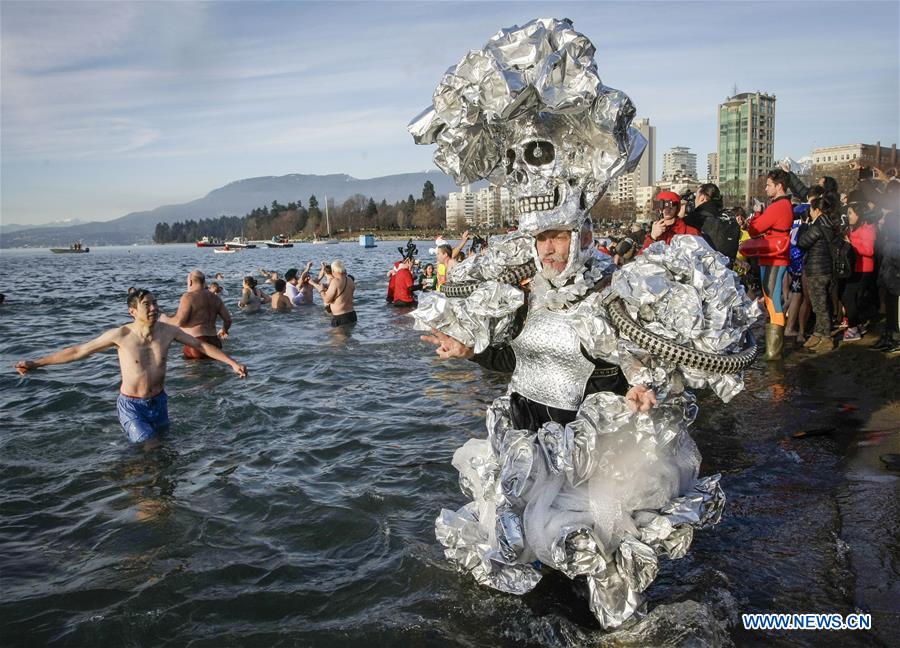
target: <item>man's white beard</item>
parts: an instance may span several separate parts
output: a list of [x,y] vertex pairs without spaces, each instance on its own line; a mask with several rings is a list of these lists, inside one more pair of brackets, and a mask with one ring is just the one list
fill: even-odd
[[555,278],[559,275],[561,271],[556,269],[549,265],[543,265],[542,263],[542,268],[540,272],[541,276],[548,280],[551,280]]

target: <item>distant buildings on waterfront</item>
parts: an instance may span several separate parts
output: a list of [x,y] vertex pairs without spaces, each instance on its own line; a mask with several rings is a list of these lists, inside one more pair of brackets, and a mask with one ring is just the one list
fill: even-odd
[[856,161],[863,167],[872,165],[888,167],[896,166],[898,161],[897,156],[897,147],[894,143],[890,148],[881,146],[879,142],[874,145],[862,144],[855,144],[817,148],[812,151],[813,162],[816,167],[823,168],[834,166],[846,166],[851,162]]
[[[698,173],[697,154],[684,146],[676,146],[663,153],[662,176],[657,178],[655,166],[657,134],[648,117],[635,118],[631,124],[647,139],[647,147],[636,169],[614,180],[606,191],[606,197],[617,209],[617,218],[646,222],[652,219],[652,200],[659,191],[670,190],[680,194],[697,189],[705,181],[719,185],[727,206],[749,206],[753,198],[764,198],[763,187],[765,175],[777,165],[774,155],[776,96],[757,91],[733,94],[717,106],[717,150],[707,154],[705,179]],[[454,231],[470,228],[494,229],[515,223],[515,209],[506,189],[491,186],[474,191],[467,187],[449,195],[447,203],[447,229]],[[849,180],[849,163],[856,161],[862,166],[876,165],[887,168],[898,165],[896,144],[886,148],[878,142],[874,145],[860,143],[812,149],[811,155],[813,166],[811,176],[802,178],[808,182],[818,175],[839,176],[842,169]]]
[[647,145],[639,163],[633,172],[621,176],[613,181],[607,193],[613,204],[622,205],[629,205],[636,204],[638,200],[636,193],[639,188],[653,185],[655,181],[656,139],[656,128],[650,124],[649,118],[637,118],[632,121],[632,126],[638,130],[647,141]]
[[697,179],[697,158],[696,154],[690,152],[689,147],[677,146],[671,149],[664,154],[663,163],[663,180],[671,182],[681,179]]
[[467,228],[485,230],[501,228],[513,224],[515,219],[515,212],[509,192],[505,187],[492,185],[473,191],[468,187],[464,187],[460,192],[451,192],[448,196],[446,208],[446,229],[453,231],[459,231]]

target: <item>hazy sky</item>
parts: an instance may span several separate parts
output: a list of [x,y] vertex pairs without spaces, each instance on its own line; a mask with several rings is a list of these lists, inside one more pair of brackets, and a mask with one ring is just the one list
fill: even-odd
[[776,94],[776,157],[807,155],[813,147],[861,142],[898,142],[900,93],[900,2],[630,2],[626,3],[288,2],[0,2],[2,58],[0,97],[0,204],[2,223],[39,223],[63,219],[106,220],[134,211],[195,199],[228,182],[247,177],[296,173],[347,173],[359,178],[431,169],[433,148],[414,145],[404,126],[427,105],[443,72],[502,28],[540,17],[567,17],[596,44],[599,75],[606,85],[625,91],[657,128],[657,170],[664,151],[680,144],[698,154],[698,171],[704,175],[707,153],[715,151],[716,107],[734,88]]

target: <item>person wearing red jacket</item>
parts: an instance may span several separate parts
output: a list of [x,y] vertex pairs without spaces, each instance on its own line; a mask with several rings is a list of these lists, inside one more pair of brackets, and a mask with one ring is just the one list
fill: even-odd
[[413,258],[411,257],[404,258],[393,279],[393,305],[398,307],[405,306],[416,306],[417,302],[413,293],[415,284],[411,269],[413,265]]
[[844,283],[841,294],[841,300],[847,316],[848,326],[843,336],[844,341],[860,340],[865,331],[861,328],[862,319],[861,312],[875,290],[875,266],[874,259],[876,236],[876,228],[874,224],[863,221],[860,212],[864,207],[864,199],[853,191],[848,200],[848,215],[849,231],[846,237],[855,251],[854,272]]
[[641,251],[660,239],[668,245],[675,235],[700,235],[699,230],[685,223],[679,215],[681,204],[680,196],[676,193],[671,191],[662,191],[656,196],[655,201],[660,217],[651,227],[650,233],[646,235]]
[[785,319],[782,300],[784,278],[790,261],[790,233],[793,221],[793,211],[787,188],[789,181],[789,175],[781,169],[774,169],[767,174],[765,190],[770,202],[767,208],[760,214],[755,215],[749,222],[748,231],[752,237],[762,236],[770,246],[771,254],[759,257],[761,285],[769,319],[765,329],[766,348],[765,360],[774,360],[782,357]]

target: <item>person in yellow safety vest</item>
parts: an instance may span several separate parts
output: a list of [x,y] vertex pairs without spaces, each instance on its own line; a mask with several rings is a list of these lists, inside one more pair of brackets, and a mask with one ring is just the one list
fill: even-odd
[[447,281],[447,274],[450,264],[452,252],[452,247],[448,244],[442,244],[436,249],[437,269],[437,286],[436,290],[440,292],[444,283]]

